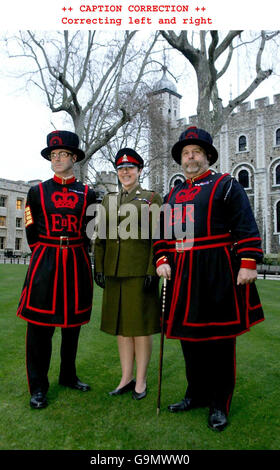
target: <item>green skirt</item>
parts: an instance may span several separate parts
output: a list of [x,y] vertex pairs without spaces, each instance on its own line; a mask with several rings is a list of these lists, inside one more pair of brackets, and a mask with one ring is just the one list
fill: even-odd
[[160,332],[160,302],[158,285],[152,292],[144,292],[144,277],[106,277],[105,288],[103,292],[101,330],[112,335],[133,336],[145,336],[154,334]]

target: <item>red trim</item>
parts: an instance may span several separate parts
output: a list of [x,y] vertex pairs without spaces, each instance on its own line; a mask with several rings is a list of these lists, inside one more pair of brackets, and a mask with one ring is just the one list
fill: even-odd
[[19,302],[19,306],[17,310],[17,316],[20,316],[21,313],[25,302],[26,296],[27,287],[25,287],[22,292]]
[[43,187],[42,183],[39,183],[39,187],[40,193],[41,204],[45,220],[47,234],[49,237],[50,233],[49,224],[47,215],[45,205],[44,196]]
[[[79,310],[79,304],[78,277],[77,263],[76,254],[74,250],[72,249],[74,265],[74,279],[75,299],[75,314],[80,314],[85,312],[91,308],[92,304],[88,307],[85,308],[81,310]],[[91,270],[89,264],[88,258],[85,252],[83,247],[82,251],[85,257],[86,263],[89,269],[89,273],[91,282],[91,287],[93,283]]]
[[[198,237],[190,239],[183,239],[183,241],[188,243],[189,242],[200,241],[209,240],[213,240],[223,238],[230,238],[232,234],[228,233],[224,233],[226,234],[214,235],[203,237]],[[164,242],[167,244],[176,244],[177,240],[163,240],[165,239],[154,242],[154,246],[159,243]]]
[[29,244],[29,246],[31,249],[35,247],[36,246],[38,242],[37,242],[33,244]]
[[200,175],[199,175],[196,177],[190,179],[186,179],[186,183],[187,182],[190,184],[194,183],[196,181],[204,178],[212,174],[211,170],[207,170],[207,171]]
[[63,276],[63,286],[64,306],[64,326],[66,326],[68,322],[67,314],[68,308],[67,289],[67,266],[68,250],[63,249],[62,252],[62,256]]
[[157,268],[163,264],[169,264],[168,261],[167,257],[164,257],[160,259],[161,260],[156,261],[156,266]]
[[169,318],[167,322],[168,327],[167,330],[167,334],[169,334],[172,327],[175,310],[177,303],[180,288],[181,284],[182,270],[186,253],[184,253],[179,259],[177,266],[176,272],[173,289],[173,293],[171,301],[171,308],[169,314]]
[[63,178],[59,177],[55,174],[53,177],[54,181],[60,184],[67,185],[72,183],[76,181],[76,180],[75,176],[74,176],[70,178]]
[[56,248],[56,268],[54,280],[54,287],[52,305],[52,310],[45,310],[30,306],[30,298],[32,289],[33,279],[36,272],[38,268],[38,266],[44,253],[47,247],[43,247],[41,252],[35,265],[33,269],[29,285],[27,300],[26,305],[27,308],[34,311],[46,314],[55,314],[56,302],[57,286],[58,274],[59,252],[59,248]]
[[183,321],[183,325],[186,326],[188,317],[190,305],[191,290],[192,278],[192,274],[193,256],[193,252],[190,253],[189,262],[189,273],[188,277],[187,294],[187,302],[186,306],[184,319]]
[[[237,323],[240,323],[240,314],[238,302],[236,290],[236,282],[234,276],[231,260],[231,256],[226,246],[224,249],[227,256],[230,269],[232,278],[232,285],[233,287],[235,300],[237,317]],[[234,321],[233,323],[235,323]]]
[[29,268],[28,270],[27,277],[28,281],[29,281],[31,273],[30,267],[32,264],[33,259],[35,254],[37,251],[40,245],[38,244],[40,243],[37,243],[33,251],[32,252],[30,260]]
[[[207,245],[201,245],[193,247],[185,248],[184,251],[191,251],[204,249],[217,248],[215,247],[231,246],[232,244],[232,242],[228,241],[230,242],[224,242],[215,244]],[[157,253],[158,254],[162,252],[177,252],[177,249],[175,248],[164,248],[166,249],[158,250]]]
[[226,173],[222,175],[216,182],[211,193],[209,202],[207,220],[207,233],[209,237],[211,234],[211,216],[213,201],[214,195],[218,185],[222,179],[226,176],[228,176],[228,173]]
[[75,298],[75,313],[79,312],[78,311],[78,280],[77,267],[77,263],[75,251],[74,251],[72,247],[73,260],[74,264],[74,280]]
[[63,324],[48,323],[42,322],[37,322],[29,319],[21,315],[18,316],[29,323],[30,323],[42,326],[61,327],[65,327],[65,328],[81,326],[88,323],[91,320],[89,319],[83,322],[79,323],[65,325]]
[[[116,166],[117,166],[123,163],[134,163],[138,165],[140,165],[140,162],[135,158],[129,155],[122,155],[116,162]],[[125,157],[127,158],[124,158]]]
[[88,189],[89,189],[88,185],[85,185],[84,198],[83,207],[81,213],[79,229],[79,234],[81,237],[81,232],[83,219],[86,207],[87,199]]
[[238,249],[237,251],[238,253],[242,252],[251,251],[255,251],[263,253],[263,250],[258,248],[241,248],[243,249]]
[[242,258],[240,267],[243,268],[249,269],[256,270],[256,262],[255,260],[251,260],[243,259]]
[[232,283],[235,302],[236,310],[236,320],[225,322],[216,322],[196,323],[188,322],[189,309],[190,305],[191,282],[192,274],[192,258],[193,252],[190,253],[190,261],[188,278],[187,295],[187,301],[184,319],[182,324],[185,326],[199,327],[212,326],[222,326],[238,324],[240,323],[240,313],[239,309],[237,296],[236,292],[234,276],[232,268],[230,255],[226,247],[224,247],[228,260],[230,270],[232,278]]
[[[65,249],[69,248],[69,247],[73,248],[71,247],[82,247],[83,245],[83,243],[79,243],[75,244],[72,244],[68,247],[67,245],[63,245],[62,248]],[[40,245],[46,247],[58,248],[56,247],[58,246],[50,243],[40,242],[39,242]]]
[[262,239],[259,237],[253,237],[251,238],[242,239],[236,242],[238,244],[245,243],[249,241],[260,240]]
[[[39,237],[42,238],[43,238],[51,240],[56,240],[60,241],[60,237],[48,236],[46,236],[39,234]],[[83,238],[81,237],[71,237],[71,240],[83,240]]]

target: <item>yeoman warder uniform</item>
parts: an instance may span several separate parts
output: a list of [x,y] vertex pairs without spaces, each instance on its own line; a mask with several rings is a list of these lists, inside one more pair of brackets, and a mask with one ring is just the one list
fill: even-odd
[[[180,339],[185,359],[188,386],[184,400],[169,407],[170,411],[188,410],[192,407],[207,405],[228,415],[235,383],[235,338],[263,320],[263,312],[255,284],[237,285],[236,278],[240,267],[255,269],[256,263],[261,261],[263,255],[260,235],[245,190],[230,174],[215,173],[209,170],[190,180],[186,180],[174,187],[164,199],[164,203],[169,204],[168,217],[162,212],[159,239],[154,241],[155,258],[157,266],[167,262],[171,267],[171,279],[167,284],[167,295],[165,331],[167,337]],[[181,134],[180,139],[172,148],[172,156],[177,163],[181,164],[181,151],[185,145],[197,145],[205,150],[209,161],[209,166],[217,160],[218,154],[212,143],[212,137],[202,129],[190,128]],[[176,239],[175,230],[177,224],[182,224],[184,231],[188,225],[194,235]],[[167,225],[172,236],[167,240],[164,234]]]
[[[76,375],[75,363],[80,326],[89,322],[91,313],[93,288],[92,271],[89,255],[89,240],[86,235],[87,207],[95,201],[95,193],[88,186],[77,181],[74,177],[66,179],[54,175],[53,178],[30,188],[26,201],[25,222],[27,239],[32,252],[30,263],[23,288],[17,312],[18,316],[28,322],[26,342],[27,366],[27,375],[31,396],[44,395],[39,404],[32,407],[38,407],[46,405],[45,395],[49,387],[48,372],[51,356],[51,342],[55,327],[60,327],[62,335],[60,376],[59,380],[61,384],[82,390],[88,390],[89,386],[80,382]],[[41,152],[43,157],[49,160],[51,151],[63,148],[77,155],[77,161],[84,159],[84,152],[78,148],[79,140],[76,134],[66,131],[54,131],[47,136],[47,147]]]

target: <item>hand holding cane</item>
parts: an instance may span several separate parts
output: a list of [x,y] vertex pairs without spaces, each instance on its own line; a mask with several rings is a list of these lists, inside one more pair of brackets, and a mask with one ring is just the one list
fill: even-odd
[[161,333],[160,350],[159,367],[158,388],[157,409],[157,415],[159,415],[160,409],[161,388],[162,376],[163,355],[164,337],[164,331],[165,311],[166,290],[167,283],[167,279],[165,277],[163,281],[162,302],[162,314]]

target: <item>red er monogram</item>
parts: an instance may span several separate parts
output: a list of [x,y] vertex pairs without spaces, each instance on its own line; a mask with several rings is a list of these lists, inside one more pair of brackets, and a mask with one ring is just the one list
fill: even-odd
[[69,233],[78,232],[78,220],[76,216],[72,214],[60,215],[62,214],[51,214],[52,228],[51,230],[54,232],[60,232],[64,230],[62,229],[66,229]]
[[[73,214],[51,214],[52,228],[52,232],[60,232],[65,229],[69,232],[78,232],[78,221],[77,217]],[[55,208],[63,208],[74,209],[79,199],[77,194],[73,192],[68,192],[68,189],[64,187],[62,191],[57,191],[52,194],[51,199],[54,204]]]
[[192,204],[188,204],[184,206],[183,207],[178,205],[173,208],[171,208],[169,222],[169,226],[189,222],[194,222],[194,205]]

